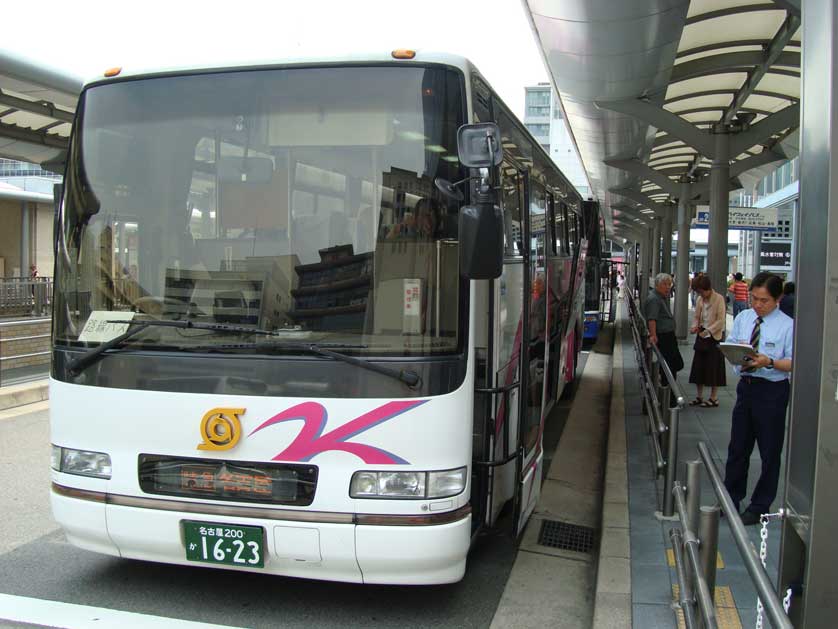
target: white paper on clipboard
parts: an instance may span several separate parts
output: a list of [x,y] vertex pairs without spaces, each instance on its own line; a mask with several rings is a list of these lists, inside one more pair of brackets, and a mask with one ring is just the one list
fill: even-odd
[[755,351],[751,345],[736,343],[720,343],[719,348],[725,357],[731,364],[740,366],[747,365],[748,361],[744,357],[755,355]]

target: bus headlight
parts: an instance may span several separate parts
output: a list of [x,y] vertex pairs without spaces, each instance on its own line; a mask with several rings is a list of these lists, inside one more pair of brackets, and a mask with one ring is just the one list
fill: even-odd
[[350,496],[354,498],[387,498],[432,499],[452,496],[461,493],[465,488],[467,467],[463,467],[451,470],[426,472],[364,471],[355,472],[350,483]]
[[65,473],[108,479],[111,478],[112,469],[109,455],[104,453],[64,448],[52,445],[51,465],[54,470]]

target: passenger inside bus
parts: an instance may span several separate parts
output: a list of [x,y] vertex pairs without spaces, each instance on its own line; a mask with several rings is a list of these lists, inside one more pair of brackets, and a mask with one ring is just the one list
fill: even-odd
[[387,234],[386,239],[408,238],[418,242],[435,240],[439,235],[440,211],[438,202],[428,197],[423,197],[416,204],[412,212],[408,210],[404,214],[401,221],[391,226]]

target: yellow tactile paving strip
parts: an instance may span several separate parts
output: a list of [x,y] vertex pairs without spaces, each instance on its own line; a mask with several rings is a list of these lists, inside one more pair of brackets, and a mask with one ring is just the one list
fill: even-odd
[[[720,629],[742,629],[740,618],[729,586],[716,586],[714,594],[714,601],[716,613],[717,624]],[[676,614],[679,629],[686,629],[683,611],[678,607]],[[677,584],[672,586],[674,600],[677,601],[679,594],[679,587]]]
[[[672,548],[666,549],[667,561],[669,567],[675,567],[674,554]],[[725,565],[723,561],[720,553],[717,553],[717,559],[716,566],[717,570],[720,569],[724,569]]]

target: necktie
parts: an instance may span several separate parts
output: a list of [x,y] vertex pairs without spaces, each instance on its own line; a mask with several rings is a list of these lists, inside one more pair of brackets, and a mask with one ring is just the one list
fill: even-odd
[[[762,317],[757,317],[751,335],[750,340],[750,344],[756,353],[759,349],[760,329],[761,325],[763,321]],[[745,367],[741,370],[744,372],[751,372],[755,370],[755,367]]]
[[750,344],[756,352],[759,350],[760,328],[763,321],[762,317],[757,317],[752,332],[750,339]]

